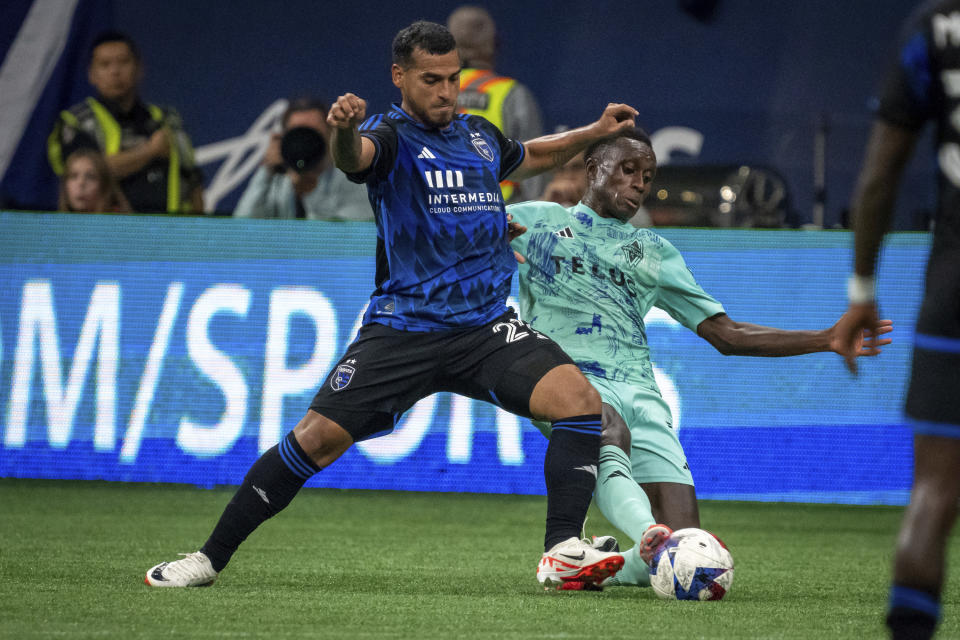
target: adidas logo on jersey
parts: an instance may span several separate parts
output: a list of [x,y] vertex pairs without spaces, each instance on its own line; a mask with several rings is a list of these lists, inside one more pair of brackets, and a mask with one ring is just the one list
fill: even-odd
[[436,157],[428,148],[424,146],[421,151],[417,158],[420,159],[436,159]]
[[574,236],[571,227],[565,227],[564,229],[558,230],[553,233],[559,238],[573,238]]

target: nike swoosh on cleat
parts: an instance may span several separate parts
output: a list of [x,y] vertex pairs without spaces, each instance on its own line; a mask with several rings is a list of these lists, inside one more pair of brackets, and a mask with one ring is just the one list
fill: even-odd
[[585,557],[585,552],[580,552],[582,553],[578,556],[570,555],[561,553],[557,555],[574,560],[580,561],[584,559]]

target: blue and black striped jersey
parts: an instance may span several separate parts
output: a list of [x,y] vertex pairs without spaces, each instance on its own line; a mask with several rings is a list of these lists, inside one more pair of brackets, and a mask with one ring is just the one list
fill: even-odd
[[372,116],[360,126],[360,132],[377,146],[374,161],[366,171],[348,175],[354,182],[365,182],[376,219],[378,233],[376,287],[363,320],[410,331],[432,331],[482,325],[506,311],[506,299],[517,263],[508,242],[506,215],[498,183],[520,165],[525,154],[522,143],[504,138],[497,128],[479,116],[459,114],[446,129],[431,128],[414,119],[396,104],[389,112]]

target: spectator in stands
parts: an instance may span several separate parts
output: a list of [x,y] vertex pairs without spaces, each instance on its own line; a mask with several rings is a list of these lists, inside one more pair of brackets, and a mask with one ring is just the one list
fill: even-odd
[[[500,129],[508,138],[524,141],[542,136],[542,123],[540,109],[531,91],[514,78],[499,75],[494,69],[497,50],[496,26],[488,11],[480,7],[465,5],[454,10],[448,18],[448,28],[455,38],[462,66],[458,107],[460,112],[482,116]],[[542,175],[525,180],[522,184],[507,180],[500,184],[505,202],[517,202],[537,198],[543,192],[547,176]]]
[[66,160],[64,170],[60,178],[58,210],[68,212],[130,212],[132,208],[111,174],[103,155],[95,149],[81,148],[71,153]]
[[301,98],[291,102],[282,119],[282,133],[274,133],[260,167],[251,179],[234,212],[235,217],[282,218],[301,218],[325,220],[373,220],[373,213],[364,185],[350,182],[343,172],[335,170],[328,150],[329,128],[326,121],[327,105],[313,98]]
[[63,159],[79,148],[97,149],[104,154],[108,167],[135,211],[148,212],[201,212],[203,208],[202,176],[194,163],[191,143],[175,110],[143,102],[138,94],[143,72],[139,49],[129,36],[113,31],[100,34],[94,41],[89,59],[88,78],[98,94],[61,113],[48,142],[48,156],[55,173],[62,174],[64,169]]

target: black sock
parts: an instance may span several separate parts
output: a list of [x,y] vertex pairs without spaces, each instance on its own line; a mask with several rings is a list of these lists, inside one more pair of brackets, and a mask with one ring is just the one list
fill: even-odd
[[238,547],[259,525],[285,508],[308,479],[320,470],[299,445],[292,431],[276,445],[265,452],[252,466],[246,475],[243,482],[227,506],[209,538],[200,550],[210,558],[214,570],[221,571],[227,564]]
[[938,594],[894,584],[891,590],[889,611],[886,619],[887,625],[891,631],[893,640],[928,640],[932,638],[939,618],[940,608]]
[[565,418],[552,423],[552,431],[544,461],[544,469],[547,492],[547,510],[545,550],[549,550],[558,543],[571,537],[579,537],[596,484],[601,432],[601,414]]

